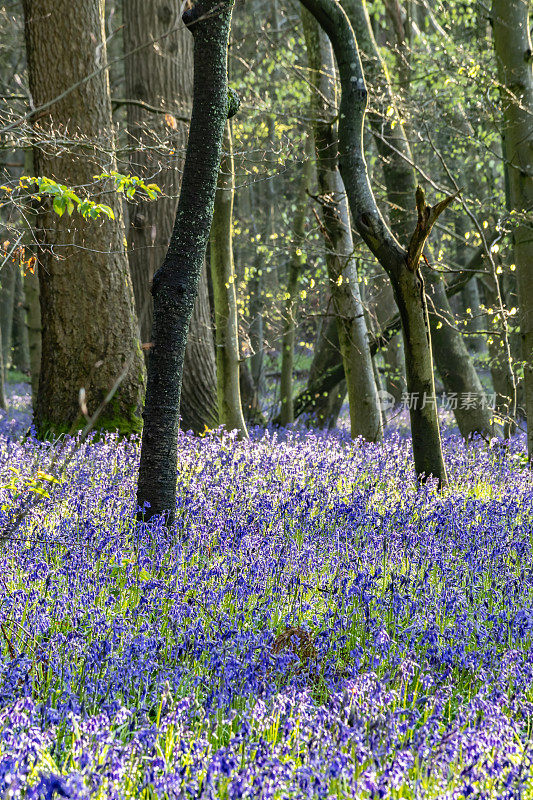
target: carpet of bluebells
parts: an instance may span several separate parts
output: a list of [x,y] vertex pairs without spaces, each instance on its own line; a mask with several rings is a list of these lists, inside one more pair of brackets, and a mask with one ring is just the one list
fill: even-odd
[[415,489],[409,439],[390,431],[383,446],[351,443],[343,433],[257,431],[245,444],[228,435],[180,436],[177,523],[170,534],[159,523],[134,524],[138,441],[89,440],[73,453],[71,439],[52,446],[29,436],[25,387],[12,391],[11,412],[0,419],[0,670],[0,798],[262,798],[533,798],[531,743],[533,719],[533,489],[520,436],[507,446],[480,441],[467,446],[450,433],[444,437],[451,489],[439,495],[432,486]]

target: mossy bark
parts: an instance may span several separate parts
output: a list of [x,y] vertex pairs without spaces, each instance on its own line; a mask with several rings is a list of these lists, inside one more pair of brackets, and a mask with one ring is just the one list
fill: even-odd
[[241,403],[239,376],[239,352],[236,286],[232,238],[234,183],[234,170],[230,122],[227,120],[222,147],[223,151],[218,178],[210,240],[210,266],[212,279],[215,321],[218,413],[219,421],[228,430],[237,430],[243,439],[248,436]]
[[[24,0],[25,32],[30,90],[35,107],[51,103],[34,121],[34,174],[45,175],[84,193],[88,187],[91,199],[111,206],[115,218],[96,222],[83,219],[79,214],[57,216],[47,202],[42,204],[36,226],[38,249],[42,336],[42,360],[34,420],[39,433],[53,434],[75,425],[80,415],[79,394],[83,388],[89,414],[93,414],[115,384],[119,383],[114,396],[117,410],[110,427],[124,431],[138,431],[144,383],[144,363],[139,344],[133,294],[125,249],[125,235],[120,198],[109,187],[94,183],[94,175],[116,168],[108,74],[101,67],[107,59],[102,0],[85,0],[82,4],[65,0]],[[103,414],[96,422],[96,428],[106,428],[109,421]],[[54,141],[69,137],[69,147],[54,147]],[[72,37],[75,33],[76,47],[73,57]]]
[[223,134],[228,112],[227,53],[232,4],[201,0],[183,12],[183,21],[194,36],[194,76],[193,103],[186,157],[174,228],[164,262],[153,278],[154,317],[148,368],[148,378],[137,495],[141,517],[148,518],[157,515],[164,515],[169,526],[173,523],[175,512],[177,469],[177,446],[183,365],[188,331],[211,227],[215,194],[220,164]]

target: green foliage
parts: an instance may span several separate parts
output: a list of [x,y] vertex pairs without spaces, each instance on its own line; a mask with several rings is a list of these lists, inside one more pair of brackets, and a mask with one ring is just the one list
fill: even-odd
[[129,199],[133,199],[138,191],[142,192],[151,200],[155,200],[161,191],[160,187],[154,183],[146,184],[141,178],[134,176],[120,173],[114,170],[108,173],[106,172],[94,176],[97,180],[111,179],[114,183],[114,187],[116,191],[124,195]]
[[88,198],[80,198],[72,189],[49,178],[45,177],[22,176],[19,180],[19,187],[25,189],[33,186],[37,187],[33,196],[40,202],[43,196],[53,198],[52,206],[55,213],[61,217],[66,211],[69,216],[75,211],[81,214],[84,219],[95,219],[104,216],[114,220],[115,216],[111,207],[105,204],[98,203]]

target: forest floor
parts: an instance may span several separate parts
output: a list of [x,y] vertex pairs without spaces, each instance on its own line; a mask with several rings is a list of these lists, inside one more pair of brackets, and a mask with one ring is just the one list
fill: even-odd
[[20,508],[28,513],[0,550],[0,796],[7,798],[371,798],[533,798],[531,743],[533,712],[533,486],[525,462],[522,437],[503,447],[478,442],[467,446],[451,434],[444,437],[451,488],[440,495],[432,487],[414,488],[409,439],[389,431],[384,446],[351,444],[344,433],[256,433],[244,444],[230,436],[180,437],[177,524],[172,536],[157,524],[134,525],[134,504],[138,441],[87,441],[72,457],[57,483],[47,479],[68,452],[21,436],[28,424],[26,388],[11,386],[12,411],[0,421],[0,518],[3,531]]

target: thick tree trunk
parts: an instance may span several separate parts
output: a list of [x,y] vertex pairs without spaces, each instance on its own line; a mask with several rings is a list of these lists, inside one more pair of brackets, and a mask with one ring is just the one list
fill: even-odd
[[304,263],[304,256],[302,248],[305,229],[310,173],[308,159],[303,167],[293,223],[291,249],[285,298],[283,325],[280,386],[280,416],[281,424],[285,426],[294,422],[293,393],[293,378],[295,335],[296,323],[294,314],[297,301],[299,281]]
[[[130,166],[131,172],[159,185],[163,193],[156,202],[136,201],[132,208],[128,236],[128,256],[143,342],[148,343],[152,327],[153,307],[150,286],[154,271],[163,261],[172,232],[187,140],[187,119],[190,115],[193,88],[192,37],[187,29],[176,24],[176,10],[168,0],[128,0],[123,4],[126,99],[141,101],[161,110],[160,115],[132,103],[127,105],[128,131],[131,145]],[[198,433],[218,425],[215,354],[205,268],[201,273],[199,288],[191,321],[184,362],[181,401],[182,428]]]
[[211,227],[215,194],[221,156],[222,139],[228,111],[227,52],[232,5],[211,0],[201,0],[183,12],[183,21],[194,36],[194,79],[193,104],[187,151],[175,223],[167,255],[153,279],[154,316],[150,355],[137,495],[138,504],[144,518],[165,514],[168,525],[172,524],[175,514],[178,433],[181,389],[186,341]]
[[492,13],[492,24],[498,72],[501,89],[504,126],[504,153],[508,170],[509,199],[516,220],[513,227],[514,255],[517,269],[521,340],[524,365],[524,390],[527,422],[528,456],[533,461],[533,125],[533,72],[532,43],[530,33],[530,0],[493,0]]
[[[116,193],[94,187],[94,174],[116,169],[108,76],[101,67],[107,60],[102,1],[95,0],[73,3],[68,0],[24,0],[25,30],[30,88],[34,105],[52,104],[34,120],[35,144],[34,156],[35,172],[74,187],[82,194],[88,187],[92,199],[112,207],[115,217],[95,224],[76,214],[59,217],[46,204],[37,223],[42,331],[42,361],[35,415],[37,431],[56,434],[85,424],[79,405],[80,390],[84,389],[88,413],[93,414],[113,387],[119,386],[96,422],[96,429],[114,429],[125,433],[141,429],[140,409],[144,384],[144,365],[138,339],[133,295],[124,243],[125,234],[120,200]],[[73,141],[68,149],[52,147],[55,139],[67,136]],[[73,36],[77,45],[74,58],[72,48]]]
[[21,270],[17,266],[15,278],[15,290],[13,314],[13,331],[12,338],[13,342],[12,355],[12,362],[14,367],[21,372],[30,375],[30,363],[29,346],[28,327],[26,315],[26,303],[23,278]]
[[426,206],[422,191],[417,191],[418,223],[407,250],[400,245],[388,228],[376,204],[369,181],[362,146],[362,132],[367,101],[367,92],[354,33],[343,9],[335,0],[302,0],[303,4],[315,17],[330,38],[336,58],[341,85],[338,137],[340,171],[349,201],[353,221],[362,238],[384,268],[391,279],[402,321],[406,362],[407,390],[414,397],[422,392],[425,401],[422,407],[411,407],[410,413],[415,470],[420,481],[432,476],[442,486],[448,484],[442,451],[435,394],[429,325],[422,277],[419,267],[423,247],[438,216],[450,201],[450,198],[433,208]]
[[330,43],[313,16],[304,12],[302,16],[310,73],[310,82],[313,89],[312,100],[318,182],[321,201],[329,285],[338,327],[338,335],[348,392],[352,438],[362,436],[371,442],[382,439],[382,420],[369,346],[365,315],[361,300],[348,205],[337,161],[337,134],[333,118],[336,113],[336,98],[334,61]]
[[218,412],[219,423],[225,426],[227,430],[238,430],[241,437],[248,437],[242,409],[240,392],[239,363],[238,319],[232,237],[234,182],[234,170],[230,121],[226,125],[223,143],[223,153],[218,178],[210,240],[211,250],[210,265],[212,278],[215,316]]

